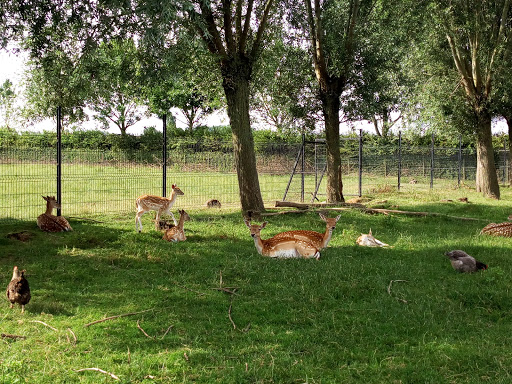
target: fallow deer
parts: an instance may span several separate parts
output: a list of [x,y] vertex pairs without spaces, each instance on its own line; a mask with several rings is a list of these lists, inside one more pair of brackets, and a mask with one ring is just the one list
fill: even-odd
[[173,214],[170,210],[175,202],[177,197],[177,196],[184,195],[180,188],[173,184],[171,194],[169,198],[152,195],[143,195],[137,198],[136,203],[137,212],[135,218],[136,230],[141,232],[143,227],[142,226],[141,218],[144,213],[152,210],[156,211],[155,225],[155,229],[159,231],[160,216],[165,213],[171,216],[176,226],[177,222]]
[[510,237],[512,237],[512,222],[505,222],[501,223],[491,223],[486,226],[481,230],[480,234],[485,234],[493,236]]
[[177,226],[168,229],[164,232],[163,239],[171,242],[185,241],[186,237],[184,231],[184,222],[190,220],[189,215],[183,210],[179,210],[180,218]]
[[37,224],[40,229],[47,232],[56,232],[71,231],[72,229],[68,221],[62,216],[54,216],[52,213],[53,209],[60,209],[61,207],[60,203],[57,202],[55,196],[42,196],[47,203],[46,212],[37,217]]
[[320,250],[313,244],[311,242],[291,237],[274,237],[264,240],[260,236],[260,231],[268,224],[265,222],[260,225],[250,224],[249,220],[244,220],[246,225],[250,230],[251,236],[253,237],[256,248],[259,254],[273,258],[297,258],[301,257],[306,258],[314,258],[318,260],[320,257]]
[[274,238],[285,237],[292,237],[296,239],[304,240],[309,242],[316,246],[320,250],[326,248],[328,244],[331,239],[333,230],[335,229],[337,221],[340,219],[341,215],[339,215],[335,218],[329,218],[320,212],[319,215],[326,224],[326,230],[323,234],[315,231],[305,230],[300,230],[288,231],[280,233],[274,236]]

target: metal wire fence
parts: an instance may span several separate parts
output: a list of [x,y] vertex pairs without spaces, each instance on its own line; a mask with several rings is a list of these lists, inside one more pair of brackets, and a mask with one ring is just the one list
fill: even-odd
[[[82,217],[103,214],[122,215],[135,212],[135,197],[144,194],[161,195],[163,189],[162,150],[119,150],[111,149],[93,150],[62,148],[61,159],[62,215]],[[475,184],[476,154],[473,149],[400,146],[390,147],[364,145],[363,141],[341,142],[344,195],[348,198],[390,187],[403,190],[436,188],[460,184]],[[205,207],[208,200],[217,199],[226,207],[239,207],[239,200],[237,176],[234,168],[232,143],[219,141],[207,143],[187,140],[171,142],[167,152],[167,192],[172,184],[176,184],[186,193],[176,202],[176,207],[190,209]],[[267,142],[256,142],[257,165],[262,196],[266,205],[273,206],[276,200],[282,200],[287,190],[286,199],[292,201],[325,200],[325,144],[320,141],[289,144]],[[41,195],[55,195],[57,188],[57,161],[56,148],[25,148],[8,147],[0,149],[0,220],[33,220],[46,209]],[[496,161],[501,182],[508,182],[508,158],[504,150],[496,150]],[[296,167],[300,150],[304,153],[300,167]]]

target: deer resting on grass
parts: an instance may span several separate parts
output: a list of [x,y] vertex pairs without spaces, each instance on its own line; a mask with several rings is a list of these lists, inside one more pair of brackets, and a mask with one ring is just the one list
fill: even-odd
[[62,216],[54,216],[52,213],[53,209],[60,209],[61,207],[60,203],[57,202],[55,196],[42,196],[47,203],[46,212],[37,217],[37,224],[40,229],[46,232],[56,232],[71,231],[72,229],[68,221]]
[[184,231],[184,222],[190,220],[189,215],[183,210],[179,210],[180,216],[179,220],[178,225],[164,231],[163,239],[171,242],[185,241],[186,237]]
[[273,258],[314,258],[318,260],[320,257],[320,251],[314,244],[308,241],[294,238],[292,237],[274,237],[263,240],[260,236],[260,231],[268,224],[265,222],[260,225],[250,224],[249,220],[244,220],[247,227],[249,228],[251,236],[253,237],[256,248],[259,254]]
[[323,213],[319,213],[320,218],[326,223],[326,229],[324,234],[315,231],[305,230],[298,230],[283,232],[278,234],[274,236],[274,238],[285,237],[292,237],[296,239],[303,240],[311,243],[320,250],[326,248],[328,244],[331,239],[333,230],[335,229],[337,221],[340,219],[341,215],[339,215],[335,218],[328,218]]
[[173,184],[171,194],[169,198],[152,195],[143,195],[137,198],[136,203],[137,212],[135,218],[136,230],[141,232],[143,227],[142,226],[141,218],[144,213],[152,210],[156,211],[155,229],[159,231],[160,216],[165,213],[171,216],[176,226],[177,222],[173,214],[170,210],[175,202],[177,197],[177,196],[184,195],[180,188]]

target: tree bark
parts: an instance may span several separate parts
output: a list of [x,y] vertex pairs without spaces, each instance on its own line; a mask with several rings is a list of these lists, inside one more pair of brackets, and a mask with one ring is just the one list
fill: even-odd
[[344,202],[342,181],[341,160],[339,145],[340,138],[339,127],[340,93],[328,89],[326,90],[320,89],[320,95],[325,123],[326,144],[327,154],[327,168],[326,172],[327,180],[326,192],[327,198],[327,203]]
[[490,114],[486,112],[479,113],[477,139],[476,138],[477,159],[476,182],[476,190],[491,198],[500,199],[500,191],[494,159],[494,153],[492,143],[491,118]]
[[512,115],[510,116],[505,116],[505,119],[507,123],[508,127],[508,157],[508,179],[509,185],[511,185],[512,187]]
[[254,147],[254,141],[251,130],[249,112],[249,86],[252,66],[249,60],[243,60],[243,58],[230,58],[222,61],[221,66],[223,78],[223,87],[225,92],[227,104],[227,111],[232,131],[232,136],[234,151],[234,159],[237,172],[241,205],[243,212],[262,212],[264,208],[256,165],[256,159]]

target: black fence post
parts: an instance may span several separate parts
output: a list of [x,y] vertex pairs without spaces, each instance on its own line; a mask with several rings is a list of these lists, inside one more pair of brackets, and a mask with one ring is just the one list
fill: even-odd
[[507,170],[507,166],[506,168],[507,162],[507,146],[506,139],[505,137],[503,144],[503,183],[505,184],[507,180],[506,181]]
[[301,172],[301,202],[304,202],[305,186],[305,134],[302,134],[302,153]]
[[[62,154],[61,147],[62,141],[61,136],[62,124],[61,117],[62,109],[60,105],[57,108],[57,181],[57,202],[62,205],[62,172],[61,174]],[[61,216],[61,208],[57,208],[57,216]]]
[[459,140],[458,157],[458,186],[460,186],[461,180],[462,159],[462,138],[460,134],[459,136]]
[[363,136],[362,129],[360,129],[359,136],[359,157],[358,155],[359,161],[359,165],[358,186],[358,196],[361,197],[362,195],[362,182],[363,162]]
[[434,144],[435,138],[434,133],[432,133],[431,148],[431,158],[430,177],[430,188],[433,189],[434,171]]
[[399,131],[398,150],[398,191],[400,191],[401,183],[401,178],[402,158],[402,135],[401,131]]
[[162,117],[163,123],[163,142],[162,153],[163,159],[162,164],[163,162],[162,177],[162,197],[166,197],[167,172],[167,122],[166,124],[167,119],[167,115],[165,113]]

